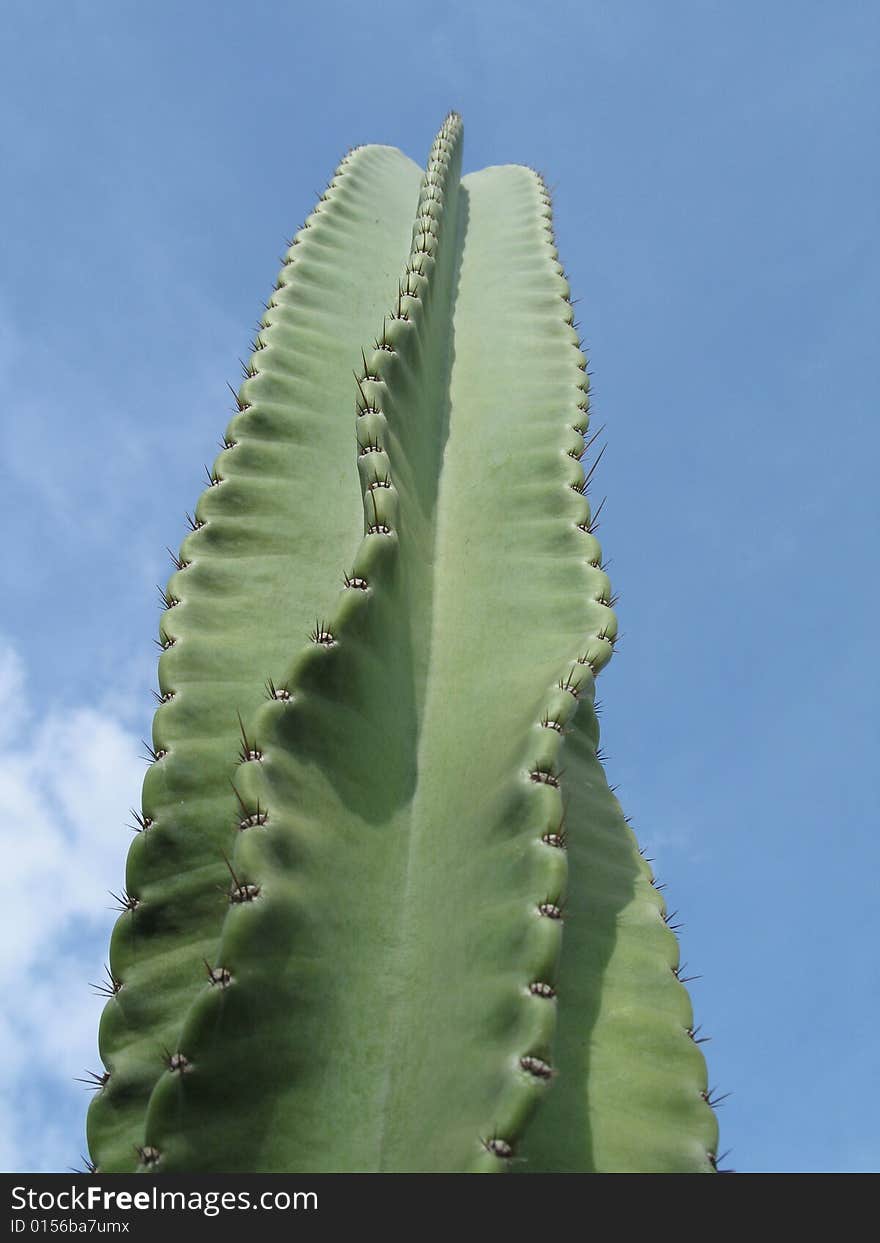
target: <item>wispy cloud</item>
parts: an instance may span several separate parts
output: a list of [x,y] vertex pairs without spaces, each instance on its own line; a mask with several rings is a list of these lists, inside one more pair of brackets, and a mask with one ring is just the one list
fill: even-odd
[[143,772],[139,740],[108,712],[95,705],[36,704],[27,702],[25,669],[15,650],[0,640],[0,815],[5,849],[0,878],[0,896],[7,935],[0,943],[0,969],[7,1004],[0,1019],[0,1059],[5,1070],[0,1090],[0,1168],[9,1171],[53,1171],[75,1162],[87,1097],[72,1077],[98,1065],[96,1036],[102,1000],[89,989],[89,980],[99,980],[114,916],[107,890],[120,887],[130,834],[124,828],[129,806],[137,801]]

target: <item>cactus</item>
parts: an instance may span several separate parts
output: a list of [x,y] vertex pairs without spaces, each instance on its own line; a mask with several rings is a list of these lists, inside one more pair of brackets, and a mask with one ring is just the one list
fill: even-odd
[[350,150],[287,251],[235,398],[236,408],[161,599],[158,709],[111,950],[88,1134],[93,1163],[103,1172],[713,1170],[717,1135],[704,1064],[664,902],[600,765],[594,681],[613,652],[618,626],[588,494],[589,379],[552,233],[550,198],[541,176],[527,167],[501,166],[460,177],[462,121],[450,113],[435,140],[424,172],[397,150],[373,145]]

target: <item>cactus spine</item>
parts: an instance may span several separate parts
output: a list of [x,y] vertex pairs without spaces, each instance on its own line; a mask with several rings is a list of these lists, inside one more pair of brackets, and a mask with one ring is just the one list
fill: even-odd
[[236,411],[166,588],[152,757],[127,869],[126,901],[111,942],[111,991],[100,1028],[103,1074],[88,1118],[91,1155],[101,1171],[504,1171],[522,1154],[522,1170],[713,1169],[716,1131],[666,910],[596,757],[595,678],[612,654],[617,626],[581,462],[589,419],[589,381],[552,235],[549,193],[533,170],[508,165],[461,177],[461,120],[451,113],[435,139],[425,173],[394,149],[367,146],[349,153],[288,251],[236,398]]

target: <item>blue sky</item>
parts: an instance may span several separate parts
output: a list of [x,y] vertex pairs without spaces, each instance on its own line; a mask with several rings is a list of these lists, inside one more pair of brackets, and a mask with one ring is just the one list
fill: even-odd
[[609,441],[597,484],[623,639],[601,688],[608,773],[684,923],[683,956],[700,978],[691,987],[714,1085],[732,1094],[719,1111],[728,1164],[745,1171],[877,1171],[878,884],[876,667],[878,487],[875,361],[880,277],[876,226],[880,8],[864,1],[533,3],[379,4],[98,0],[6,0],[0,27],[7,54],[0,90],[0,376],[2,383],[3,612],[0,616],[0,812],[5,839],[3,992],[16,1000],[0,1021],[0,1165],[7,1170],[57,1170],[79,1162],[86,1094],[70,1077],[93,1065],[99,1001],[87,988],[101,973],[128,841],[127,809],[138,802],[155,674],[156,592],[229,416],[229,393],[284,248],[349,145],[372,141],[398,145],[420,161],[450,106],[465,117],[465,169],[516,161],[540,167],[555,190],[557,236],[591,358],[598,416]]

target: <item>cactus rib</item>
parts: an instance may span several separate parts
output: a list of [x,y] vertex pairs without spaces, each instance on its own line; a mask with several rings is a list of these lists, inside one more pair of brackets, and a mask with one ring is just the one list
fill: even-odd
[[[239,714],[247,723],[262,700],[266,666],[285,660],[291,633],[304,626],[316,600],[332,599],[347,549],[357,547],[360,508],[348,485],[346,412],[350,407],[349,358],[380,316],[395,285],[401,247],[406,247],[420,175],[417,165],[391,148],[365,147],[345,156],[318,211],[293,239],[260,329],[224,440],[235,444],[234,452],[224,450],[211,470],[163,598],[176,606],[163,612],[160,627],[159,698],[139,827],[128,861],[126,887],[143,901],[118,922],[111,944],[111,970],[123,983],[102,1014],[100,1049],[111,1078],[90,1109],[88,1129],[91,1152],[103,1172],[135,1170],[149,1095],[162,1073],[162,1047],[176,1047],[181,1019],[203,980],[203,958],[213,958],[225,908],[219,889],[226,875],[221,853],[232,854],[238,816],[232,781],[240,737]],[[340,559],[329,566],[322,551],[326,539]],[[295,490],[283,482],[293,474],[300,478]]]

